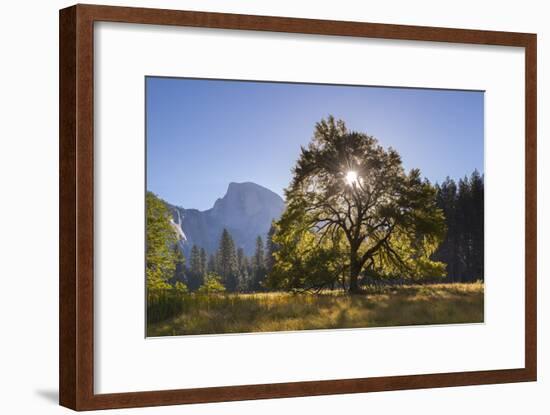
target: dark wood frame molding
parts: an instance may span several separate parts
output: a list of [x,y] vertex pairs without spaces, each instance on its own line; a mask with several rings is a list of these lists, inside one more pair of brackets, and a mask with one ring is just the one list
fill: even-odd
[[[60,327],[60,380],[60,404],[76,410],[86,410],[289,397],[500,383],[535,381],[537,376],[536,285],[536,58],[536,34],[425,27],[215,13],[85,5],[76,5],[60,11],[60,233]],[[93,386],[94,369],[93,352],[94,335],[93,328],[93,258],[94,236],[93,169],[94,151],[93,128],[93,26],[96,21],[297,33],[492,45],[525,47],[525,147],[526,151],[525,238],[525,368],[513,369],[301,382],[107,394],[95,394]]]

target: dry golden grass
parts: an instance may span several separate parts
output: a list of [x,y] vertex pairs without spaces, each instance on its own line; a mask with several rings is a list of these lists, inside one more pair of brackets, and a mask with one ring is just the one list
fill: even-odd
[[462,283],[449,284],[415,285],[367,288],[365,294],[349,296],[340,290],[326,291],[320,294],[297,294],[278,292],[247,294],[203,295],[189,294],[182,297],[182,312],[177,316],[159,323],[149,323],[147,329],[148,336],[157,336],[285,331],[319,329],[358,328],[484,322],[484,288],[483,283],[462,284]]

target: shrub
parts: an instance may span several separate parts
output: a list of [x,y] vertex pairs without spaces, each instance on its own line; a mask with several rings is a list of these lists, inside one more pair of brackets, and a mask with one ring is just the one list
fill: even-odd
[[197,290],[197,294],[205,294],[220,293],[225,292],[225,288],[221,281],[221,277],[214,273],[210,273],[205,276],[203,285]]
[[174,289],[177,293],[182,294],[187,294],[189,291],[187,285],[179,281],[177,281],[174,286]]

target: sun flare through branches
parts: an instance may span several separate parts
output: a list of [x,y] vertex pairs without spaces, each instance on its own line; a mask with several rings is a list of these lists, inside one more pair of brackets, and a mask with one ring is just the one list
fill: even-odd
[[358,177],[357,172],[353,171],[348,171],[346,174],[346,183],[351,186],[355,185],[357,183],[358,179]]

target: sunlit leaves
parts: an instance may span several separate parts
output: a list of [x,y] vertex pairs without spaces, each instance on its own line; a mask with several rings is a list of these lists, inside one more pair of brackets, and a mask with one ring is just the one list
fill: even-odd
[[[330,117],[317,123],[313,138],[307,147],[302,150],[293,172],[292,182],[286,191],[287,209],[278,223],[277,242],[280,247],[274,274],[287,286],[301,287],[308,284],[316,286],[322,283],[315,275],[325,272],[324,281],[342,280],[347,271],[351,290],[357,290],[359,275],[400,275],[406,278],[419,278],[423,276],[444,275],[444,265],[433,261],[429,258],[445,235],[445,224],[442,212],[435,204],[435,188],[422,178],[419,169],[412,169],[408,174],[404,171],[399,154],[393,149],[384,149],[375,138],[366,134],[348,130],[343,121]],[[286,281],[282,276],[285,271],[289,275]],[[302,273],[298,277],[292,273]]]
[[182,260],[177,257],[172,247],[177,242],[177,236],[170,222],[170,213],[164,202],[157,197],[152,192],[147,192],[146,197],[146,273],[148,289],[153,290],[170,288],[168,281],[174,274],[177,260]]
[[222,284],[220,276],[214,273],[209,273],[205,276],[203,285],[197,290],[197,294],[206,294],[223,293],[226,289],[224,285]]

